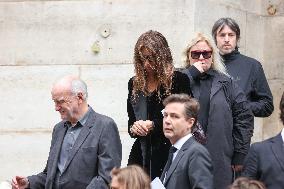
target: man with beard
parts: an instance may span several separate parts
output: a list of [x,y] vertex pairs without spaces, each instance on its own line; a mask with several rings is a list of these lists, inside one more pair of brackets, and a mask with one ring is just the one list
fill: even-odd
[[228,72],[243,90],[248,100],[253,113],[255,117],[266,117],[270,116],[274,109],[273,104],[273,98],[264,73],[262,66],[258,61],[254,59],[241,54],[238,50],[238,46],[237,44],[240,38],[240,30],[239,26],[236,21],[231,18],[221,18],[216,21],[212,29],[212,35],[223,59],[226,66]]

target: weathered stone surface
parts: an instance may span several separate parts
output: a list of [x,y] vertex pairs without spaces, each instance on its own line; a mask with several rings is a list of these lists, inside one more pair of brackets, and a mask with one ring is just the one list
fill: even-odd
[[126,104],[128,92],[128,81],[134,74],[134,67],[131,63],[130,65],[117,65],[95,66],[83,66],[80,71],[82,78],[88,85],[89,95],[88,102],[93,106],[95,110],[111,117],[115,120],[118,125],[119,129],[123,131],[127,131],[127,125],[128,117],[127,113]]
[[[14,2],[0,2],[0,48],[1,52],[0,65],[48,65],[52,64],[56,65],[61,64],[107,64],[128,63],[132,61],[133,48],[138,37],[144,32],[151,29],[160,31],[169,39],[170,45],[177,56],[180,57],[180,52],[179,45],[184,39],[182,33],[186,33],[192,29],[190,26],[193,16],[192,1],[152,1],[142,1],[138,3],[134,0],[130,0],[126,2],[107,0],[109,1],[36,1]],[[90,50],[95,41],[99,45],[100,52],[95,54]],[[106,38],[100,34],[105,30],[110,30],[110,35]],[[189,27],[178,27],[184,25]]]
[[[284,56],[284,15],[283,0],[238,0],[174,0],[147,0],[141,1],[131,0],[123,1],[101,0],[94,1],[84,0],[69,0],[59,1],[37,0],[0,0],[0,88],[2,96],[0,103],[0,148],[3,152],[0,156],[0,181],[9,179],[16,174],[29,175],[43,169],[49,149],[50,133],[54,124],[60,120],[58,113],[54,111],[54,107],[50,93],[50,89],[55,79],[67,74],[76,74],[81,76],[87,83],[89,87],[89,102],[95,110],[111,117],[117,122],[123,142],[123,166],[125,166],[133,140],[127,136],[127,119],[126,104],[128,79],[133,75],[133,49],[138,37],[144,32],[150,29],[157,30],[164,34],[168,41],[177,67],[182,67],[181,54],[189,40],[195,32],[203,32],[210,35],[212,25],[219,17],[232,17],[240,24],[241,32],[240,51],[247,55],[258,59],[262,64],[274,97],[275,112],[268,118],[256,118],[253,142],[262,140],[278,133],[283,127],[279,120],[279,101],[284,88],[284,68],[283,64]],[[268,15],[267,8],[271,5],[276,6],[276,15]],[[96,55],[91,49],[95,43]]]
[[[0,133],[0,147],[1,151],[0,156],[1,167],[0,172],[0,182],[6,180],[11,180],[13,176],[18,175],[26,176],[36,174],[40,172],[44,169],[47,160],[51,139],[51,132],[35,132],[31,133],[27,132],[10,132],[8,133]],[[122,166],[126,166],[131,147],[134,140],[129,138],[128,132],[120,132],[120,137],[122,142],[123,148],[123,155]]]
[[78,66],[67,65],[69,66],[14,66],[2,66],[0,70],[0,75],[2,99],[0,103],[1,108],[0,113],[3,119],[0,120],[0,130],[13,130],[38,129],[50,129],[60,118],[55,111],[50,91],[53,83],[56,79],[66,74],[78,74]]
[[269,117],[263,120],[263,129],[262,133],[263,135],[263,139],[266,139],[276,135],[277,134],[278,134],[283,127],[283,125],[280,121],[279,114],[280,116],[279,104],[281,97],[284,91],[284,80],[282,79],[276,79],[270,81],[270,86],[274,95],[274,100],[273,98],[274,104],[274,110],[273,114]]

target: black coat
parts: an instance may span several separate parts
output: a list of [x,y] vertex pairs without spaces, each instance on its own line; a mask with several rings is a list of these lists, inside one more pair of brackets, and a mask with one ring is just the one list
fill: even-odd
[[[208,122],[206,134],[207,136],[207,144],[205,145],[212,157],[214,182],[214,188],[219,189],[225,189],[232,181],[232,172],[231,165],[241,165],[248,151],[253,130],[253,115],[251,111],[248,107],[247,101],[241,89],[228,77],[213,70],[210,70],[210,74],[213,78],[210,93],[210,104]],[[199,100],[200,95],[200,84],[192,78],[189,68],[183,71],[189,76],[192,91],[195,98]]]
[[283,141],[281,133],[276,136],[266,140],[265,141],[252,144],[248,154],[245,160],[243,173],[242,174],[243,176],[262,181],[266,185],[267,189],[284,189],[284,150]]
[[261,64],[256,60],[252,58],[243,55],[238,52],[238,50],[236,50],[231,53],[222,56],[227,69],[229,73],[244,92],[249,102],[251,108],[255,117],[266,117],[271,115],[274,109],[273,102],[273,98],[268,84]]
[[[128,129],[129,135],[133,138],[137,138],[134,143],[131,150],[128,161],[128,164],[137,164],[143,167],[143,163],[142,152],[140,142],[142,138],[146,139],[146,160],[145,158],[146,164],[144,167],[146,171],[150,174],[151,178],[160,177],[167,160],[168,154],[169,149],[171,145],[169,140],[164,136],[163,131],[163,117],[161,112],[164,108],[162,102],[168,95],[165,94],[165,90],[162,88],[159,89],[160,97],[159,99],[157,91],[146,97],[147,109],[147,119],[154,122],[154,128],[148,136],[144,137],[138,137],[131,134],[130,129],[133,124],[136,120],[135,114],[133,108],[132,100],[133,82],[133,78],[131,78],[128,83],[128,97],[127,101],[128,123]],[[173,75],[171,94],[182,93],[191,94],[191,92],[188,78],[185,74],[175,71]]]

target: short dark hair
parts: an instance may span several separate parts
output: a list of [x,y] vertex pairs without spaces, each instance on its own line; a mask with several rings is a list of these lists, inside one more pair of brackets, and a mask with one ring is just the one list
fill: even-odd
[[283,92],[280,102],[279,109],[280,107],[280,118],[284,126],[284,92]]
[[190,118],[194,118],[196,123],[197,119],[197,118],[200,106],[197,100],[193,98],[186,94],[173,94],[169,96],[163,101],[163,105],[165,106],[171,103],[183,103],[185,107],[184,115],[185,115],[187,119]]
[[219,27],[221,31],[225,26],[227,26],[236,33],[237,42],[240,38],[240,30],[239,26],[235,20],[231,18],[221,18],[215,22],[212,28],[212,35],[214,39],[215,43],[216,44],[217,44],[216,37],[217,36],[217,32],[219,29]]

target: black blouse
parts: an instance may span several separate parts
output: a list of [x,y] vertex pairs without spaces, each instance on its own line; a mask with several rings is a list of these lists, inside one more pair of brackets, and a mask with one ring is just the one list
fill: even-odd
[[[137,138],[137,140],[135,141],[130,154],[128,164],[137,164],[142,166],[142,153],[140,144],[139,140],[142,138],[146,139],[146,166],[143,166],[153,179],[156,177],[160,177],[163,169],[166,163],[169,149],[171,145],[168,139],[164,136],[163,131],[163,117],[161,112],[164,108],[162,103],[164,99],[168,96],[162,86],[159,91],[155,91],[146,97],[147,111],[147,119],[154,122],[154,127],[150,134],[145,137],[134,136],[130,131],[130,129],[134,122],[137,121],[133,110],[132,102],[133,78],[129,79],[128,88],[127,110],[128,114],[128,132],[131,138]],[[190,88],[190,83],[189,79],[186,74],[176,71],[175,71],[173,75],[172,82],[171,94],[176,94],[185,93],[193,96]]]

